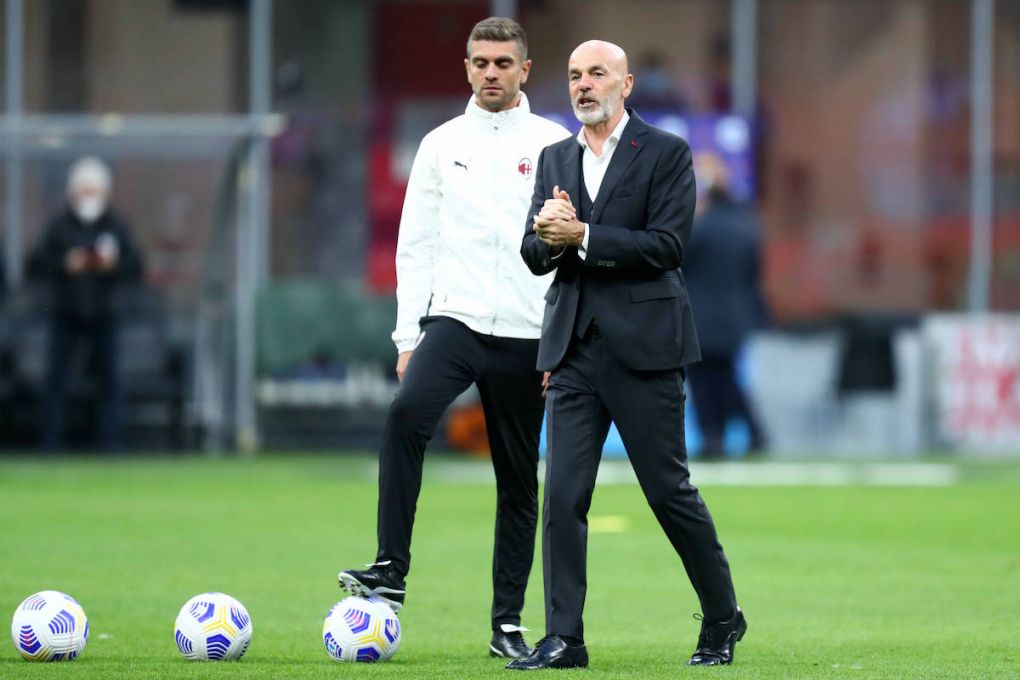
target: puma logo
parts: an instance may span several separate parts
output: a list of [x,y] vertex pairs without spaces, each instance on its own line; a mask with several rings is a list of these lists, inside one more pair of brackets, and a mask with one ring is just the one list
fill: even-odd
[[467,171],[468,169],[467,165],[458,161],[454,160],[453,163],[455,167],[460,167]]

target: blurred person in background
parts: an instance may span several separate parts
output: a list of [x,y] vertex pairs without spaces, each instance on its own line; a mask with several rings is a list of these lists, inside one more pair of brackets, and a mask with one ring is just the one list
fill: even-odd
[[633,107],[637,109],[667,112],[678,114],[686,113],[689,107],[685,98],[680,92],[670,68],[667,55],[659,50],[651,50],[644,53],[638,62],[635,74],[635,89],[628,102]]
[[737,377],[737,360],[746,337],[764,321],[764,305],[760,287],[761,265],[760,224],[751,207],[733,198],[725,162],[715,153],[703,152],[695,155],[694,166],[699,194],[695,219],[684,267],[695,317],[702,358],[688,368],[688,379],[704,443],[699,455],[705,458],[718,458],[724,455],[726,425],[733,419],[744,421],[749,431],[749,453],[764,451],[766,441],[758,420]]
[[139,281],[141,274],[141,260],[127,224],[111,210],[112,177],[109,167],[98,158],[85,157],[72,164],[67,185],[67,208],[48,224],[33,258],[36,272],[49,283],[51,292],[49,309],[51,318],[44,402],[42,444],[47,451],[62,448],[66,417],[66,397],[73,355],[82,340],[91,346],[99,384],[98,424],[99,445],[105,450],[117,450],[121,444],[121,393],[117,361],[119,313],[115,294],[121,285]]
[[533,559],[538,508],[537,481],[538,446],[544,407],[542,374],[535,370],[547,278],[533,277],[518,255],[521,228],[533,190],[533,167],[545,146],[569,136],[567,129],[531,113],[527,96],[520,90],[530,71],[525,32],[514,20],[491,17],[478,23],[469,36],[464,64],[473,92],[464,114],[436,128],[422,139],[410,175],[400,223],[396,257],[398,315],[393,338],[399,353],[396,371],[402,382],[389,411],[379,455],[378,553],[367,569],[340,571],[340,586],[354,594],[374,594],[386,600],[395,611],[403,607],[416,505],[421,486],[424,451],[443,412],[458,395],[475,382],[481,395],[497,487],[497,501],[493,564],[492,638],[488,649],[492,656],[519,658],[531,653],[522,635],[520,616]]

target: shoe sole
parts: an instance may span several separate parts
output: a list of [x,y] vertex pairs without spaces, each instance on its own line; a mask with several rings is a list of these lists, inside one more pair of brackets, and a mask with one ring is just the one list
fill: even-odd
[[390,598],[386,595],[395,594],[403,595],[404,591],[395,591],[391,589],[384,588],[372,589],[363,584],[350,574],[346,572],[340,572],[338,576],[340,587],[351,595],[369,598],[374,597],[383,601],[397,614],[403,606],[403,603]]
[[520,666],[512,665],[517,661],[523,661],[521,660],[515,660],[508,663],[505,668],[509,670],[527,671],[548,670],[565,670],[581,668],[588,668],[588,662],[562,665],[553,665],[542,667],[536,667]]

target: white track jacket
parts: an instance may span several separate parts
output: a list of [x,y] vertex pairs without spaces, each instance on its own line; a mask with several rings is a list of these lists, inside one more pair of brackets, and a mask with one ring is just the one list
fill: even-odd
[[492,114],[477,105],[472,95],[464,114],[445,123],[424,136],[413,163],[402,212],[396,256],[398,314],[393,339],[399,353],[414,349],[420,334],[419,321],[422,316],[444,316],[456,319],[478,333],[511,338],[539,339],[544,306],[544,296],[553,274],[536,278],[528,269],[519,253],[534,187],[533,173],[543,148],[570,135],[564,127],[531,113],[526,96],[522,92],[520,104],[513,109]]

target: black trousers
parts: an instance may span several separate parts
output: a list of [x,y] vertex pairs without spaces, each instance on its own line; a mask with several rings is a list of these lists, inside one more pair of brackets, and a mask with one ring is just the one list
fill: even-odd
[[113,320],[85,321],[59,316],[52,319],[48,344],[48,362],[44,403],[42,444],[45,450],[56,450],[63,447],[66,424],[66,399],[72,361],[76,349],[84,340],[93,352],[99,385],[98,428],[99,446],[105,450],[116,450],[121,445],[121,422],[122,398],[118,367],[118,324]]
[[[543,513],[543,559],[546,606],[546,633],[583,639],[582,613],[586,595],[587,518],[602,450],[611,422],[615,422],[647,502],[681,559],[708,621],[725,620],[735,611],[736,601],[728,562],[718,540],[712,518],[697,489],[690,483],[685,450],[683,410],[685,398],[682,371],[634,371],[623,365],[608,352],[596,330],[590,330],[583,339],[574,338],[562,364],[551,375],[547,396],[547,423],[548,443]],[[640,579],[640,556],[634,556],[633,574]]]
[[759,423],[748,402],[743,390],[737,382],[734,355],[707,355],[688,368],[688,378],[696,410],[698,424],[704,436],[703,453],[707,455],[720,455],[724,453],[724,437],[726,424],[732,417],[746,422],[749,430],[751,451],[755,451],[764,448],[764,437]]
[[527,583],[533,560],[537,519],[537,462],[544,403],[541,393],[541,374],[535,368],[539,341],[496,337],[474,332],[459,322],[442,316],[423,321],[424,338],[416,349],[389,412],[380,451],[377,561],[390,561],[404,575],[409,571],[412,530],[421,483],[424,451],[445,408],[472,383],[476,383],[481,394],[497,487],[493,575],[492,621],[494,629],[505,623],[519,625]]

